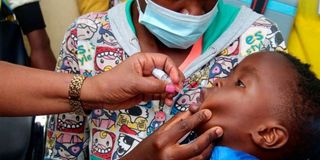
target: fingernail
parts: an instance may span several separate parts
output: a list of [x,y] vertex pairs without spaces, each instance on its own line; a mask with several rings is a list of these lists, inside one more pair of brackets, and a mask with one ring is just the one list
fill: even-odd
[[199,105],[195,104],[197,103],[192,103],[189,108],[189,110],[196,111],[199,109]]
[[180,87],[175,87],[175,91],[178,93],[181,92],[182,89],[178,88]]
[[210,118],[212,114],[211,111],[207,110],[204,110],[204,114],[205,114],[207,118]]
[[169,84],[167,85],[166,86],[165,91],[168,93],[175,93],[175,89],[176,90],[174,85],[170,84]]
[[223,131],[222,128],[218,127],[215,131],[216,135],[219,137],[221,137],[223,135]]

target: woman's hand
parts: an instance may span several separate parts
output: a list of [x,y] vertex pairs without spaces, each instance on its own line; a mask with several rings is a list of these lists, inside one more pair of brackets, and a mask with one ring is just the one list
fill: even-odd
[[202,160],[209,157],[215,140],[222,136],[223,132],[222,128],[218,127],[215,127],[208,130],[201,135],[191,143],[187,144],[179,144],[178,141],[186,134],[193,129],[209,120],[212,114],[209,110],[205,109],[193,114],[189,111],[180,113],[174,117],[158,129],[151,135],[144,140],[135,148],[122,159],[129,160],[137,160],[135,159],[144,160],[166,160],[168,159],[173,160],[196,159]]
[[116,109],[122,109],[130,107],[142,101],[146,101],[154,99],[165,99],[166,105],[171,105],[173,94],[166,94],[166,87],[169,85],[165,82],[157,79],[152,75],[152,70],[155,68],[163,69],[170,77],[174,86],[181,89],[184,76],[171,59],[166,55],[155,53],[139,53],[130,57],[120,64],[111,70],[96,76],[86,79],[81,91],[81,100],[85,102],[85,108],[95,108],[99,107],[113,110]]

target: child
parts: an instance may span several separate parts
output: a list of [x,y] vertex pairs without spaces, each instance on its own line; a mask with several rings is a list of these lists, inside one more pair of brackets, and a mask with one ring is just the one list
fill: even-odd
[[320,110],[320,82],[310,70],[308,65],[302,63],[297,59],[288,54],[277,52],[275,54],[267,52],[257,54],[253,54],[244,59],[227,78],[214,80],[212,87],[201,92],[201,109],[210,109],[213,113],[212,117],[206,124],[199,127],[198,131],[202,132],[207,130],[213,126],[221,126],[224,131],[224,135],[217,143],[212,155],[212,159],[216,160],[223,159],[267,159],[271,160],[280,159],[319,159],[319,138],[320,130],[319,126]]

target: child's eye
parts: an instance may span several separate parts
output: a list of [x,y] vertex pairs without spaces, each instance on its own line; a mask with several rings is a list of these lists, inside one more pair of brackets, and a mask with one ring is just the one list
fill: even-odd
[[243,88],[245,88],[246,87],[242,81],[241,80],[237,80],[235,84],[237,84],[235,85]]

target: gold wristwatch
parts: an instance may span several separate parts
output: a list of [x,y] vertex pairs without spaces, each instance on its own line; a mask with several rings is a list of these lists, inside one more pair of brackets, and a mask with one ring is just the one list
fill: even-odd
[[74,76],[69,85],[69,103],[73,112],[78,115],[83,115],[85,116],[86,114],[83,109],[83,107],[82,103],[80,99],[80,93],[83,83],[86,78],[85,76],[81,75],[74,75]]

